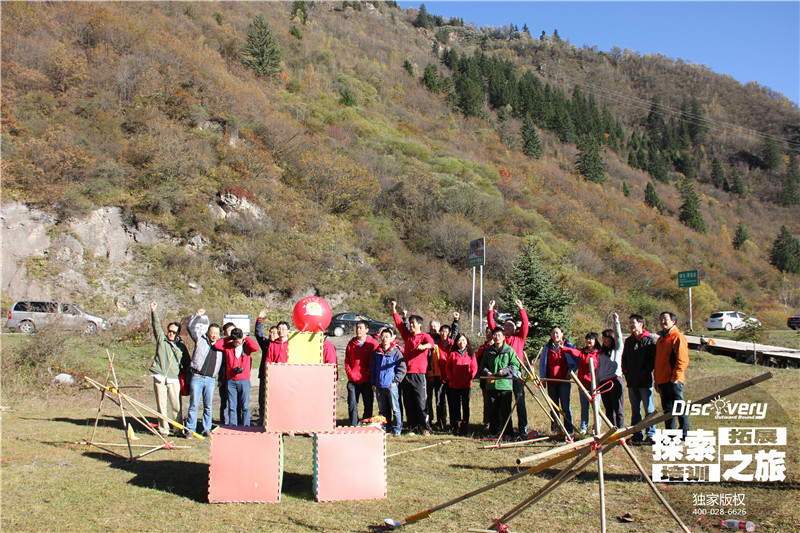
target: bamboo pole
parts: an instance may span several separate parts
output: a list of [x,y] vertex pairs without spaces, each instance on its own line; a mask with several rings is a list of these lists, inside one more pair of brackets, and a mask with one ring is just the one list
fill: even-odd
[[503,479],[481,487],[458,497],[423,511],[416,513],[405,518],[403,522],[404,525],[416,522],[429,517],[432,513],[451,506],[472,497],[497,487],[529,475],[535,474],[560,463],[560,460],[550,460],[529,468],[528,469]]
[[[690,530],[663,496],[633,452],[629,445],[623,439],[619,442],[629,457],[646,481],[651,490],[660,502],[685,533],[690,533]],[[573,371],[569,373],[581,393],[588,398],[591,397],[589,393],[577,377]],[[612,423],[605,414],[601,412],[600,414],[605,424],[610,427],[614,427]]]
[[[635,426],[619,431],[609,439],[609,443],[604,451],[608,451],[616,445],[619,440],[639,432],[650,426],[658,424],[668,419],[673,417],[672,413],[668,413],[659,415],[653,413]],[[710,402],[719,396],[726,396],[740,391],[772,378],[772,374],[769,372],[744,381],[732,386],[707,396],[691,403],[701,405]],[[565,445],[558,449],[551,451],[555,453],[564,452],[560,457],[562,461],[576,456],[581,446],[588,446],[592,444],[586,439],[585,439],[571,444]],[[529,463],[529,458],[522,458],[517,460],[518,465],[522,459]],[[577,448],[574,446],[578,444]]]
[[[117,447],[126,447],[127,445],[123,443],[112,443],[98,442],[82,441],[75,444],[92,445],[96,445],[98,444],[106,446]],[[144,444],[131,444],[130,446],[134,448],[152,448],[152,445]],[[181,449],[190,449],[192,446],[183,446],[173,445],[172,448]]]
[[434,444],[418,448],[403,451],[394,453],[386,456],[387,459],[396,456],[404,454],[418,451],[435,447],[440,445],[447,444],[452,442],[450,439],[445,441]]
[[[103,400],[105,397],[105,391],[101,389],[101,397],[99,403],[98,402],[97,415],[95,421],[94,426],[90,440],[94,440],[94,437],[96,432],[99,419],[101,411]],[[105,379],[107,383],[110,375],[110,365]]]
[[[107,358],[109,362],[109,365],[113,379],[114,387],[119,391],[119,386],[113,362],[115,355],[110,353],[108,349],[106,349]],[[123,428],[127,429],[127,422],[125,418],[125,413],[124,408],[120,400],[119,404],[121,415]]]
[[[181,424],[164,416],[141,402],[115,389],[105,386],[87,376],[84,379],[95,387],[104,389],[126,400],[132,405],[136,405],[150,414],[159,418],[179,429],[187,430],[187,428]],[[200,440],[205,440],[203,436],[195,432],[191,432],[193,436]]]
[[[591,458],[578,468],[577,464],[591,454],[593,447],[589,446],[577,453],[574,461],[536,492],[502,516],[498,521],[504,524],[508,521],[517,516],[526,508],[543,498],[557,487],[573,478],[589,464],[593,458]],[[613,429],[600,436],[591,440],[596,442],[596,446],[601,446],[615,434]]]
[[486,445],[481,448],[486,449],[494,449],[501,448],[520,447],[527,446],[531,444],[536,442],[540,442],[545,440],[549,440],[549,437],[545,436],[523,441],[506,443],[496,444],[490,445]]
[[518,465],[532,462],[574,450],[590,445],[594,442],[594,437],[588,437],[588,438],[562,445],[562,446],[543,452],[538,453],[530,456],[520,458],[516,461]]
[[[606,533],[606,528],[605,490],[604,485],[604,471],[603,454],[602,449],[598,449],[596,453],[597,457],[600,506],[601,533]],[[594,429],[593,434],[598,435],[600,428],[600,398],[597,392],[597,383],[595,361],[590,360],[590,371],[592,388],[595,395],[591,398],[594,415]],[[612,431],[616,431],[617,427],[611,426]]]

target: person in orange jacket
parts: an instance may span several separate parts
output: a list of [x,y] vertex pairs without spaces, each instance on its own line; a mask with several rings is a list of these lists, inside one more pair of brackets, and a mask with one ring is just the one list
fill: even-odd
[[[660,323],[663,329],[656,343],[656,349],[654,373],[654,380],[661,398],[661,402],[664,413],[672,413],[675,402],[684,400],[685,373],[689,363],[688,343],[686,338],[676,327],[677,317],[674,313],[666,311],[660,314]],[[677,416],[679,425],[685,439],[689,430],[689,424],[688,415],[684,414]],[[675,417],[665,420],[665,429],[675,429]]]

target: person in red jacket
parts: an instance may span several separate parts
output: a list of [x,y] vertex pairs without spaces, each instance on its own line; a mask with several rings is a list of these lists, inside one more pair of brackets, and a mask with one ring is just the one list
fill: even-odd
[[[601,344],[600,335],[595,332],[590,332],[585,337],[585,347],[580,350],[565,347],[561,348],[567,353],[578,360],[578,369],[576,373],[579,380],[587,390],[592,391],[591,375],[590,364],[593,364],[596,370],[598,363],[599,351]],[[589,420],[589,410],[590,404],[588,399],[583,394],[579,395],[581,408],[581,420],[579,433],[583,435],[587,435]]]
[[[521,326],[517,329],[515,322],[509,319],[504,322],[503,326],[505,333],[506,342],[516,353],[522,367],[527,370],[529,367],[525,358],[524,352],[525,344],[529,331],[529,320],[521,300],[518,299],[514,301],[518,308],[521,320]],[[518,423],[519,435],[523,437],[527,435],[528,429],[527,411],[525,401],[525,386],[524,382],[517,380],[512,380],[513,390],[516,405]],[[487,321],[489,328],[493,330],[497,325],[494,319],[494,314],[495,300],[489,302],[488,320]]]
[[284,363],[288,362],[288,348],[289,324],[285,321],[280,321],[277,326],[277,338],[270,342],[266,356],[266,363]]
[[[249,404],[250,382],[252,361],[251,354],[259,351],[259,346],[256,341],[249,337],[245,337],[241,329],[234,327],[229,337],[219,340],[214,344],[214,348],[223,351],[223,358],[226,369],[228,397],[228,423],[231,425],[250,426],[250,409]],[[237,411],[240,407],[241,411],[241,419],[237,418]]]
[[412,431],[420,428],[423,435],[430,435],[431,428],[429,419],[426,413],[426,375],[428,363],[428,352],[434,347],[434,342],[430,335],[422,332],[423,320],[419,315],[410,315],[409,320],[409,327],[405,326],[401,317],[397,312],[397,301],[391,301],[391,309],[394,322],[403,339],[404,345],[404,358],[407,364],[407,374],[402,383],[403,401],[405,408],[407,422],[406,426]]
[[452,326],[436,324],[436,335],[431,331],[435,328],[431,327],[428,334],[434,339],[435,347],[430,353],[428,365],[426,393],[427,397],[426,410],[429,419],[434,420],[434,403],[436,411],[436,423],[431,426],[437,430],[446,430],[447,424],[447,409],[448,405],[447,380],[444,370],[449,353],[455,348],[454,337],[459,333],[460,323],[460,313],[454,312]]
[[[486,388],[486,380],[479,380],[479,385],[482,395],[482,424],[484,433],[488,433],[489,429],[489,399],[488,392]],[[491,344],[492,330],[491,328],[487,327],[485,333],[485,343],[480,346],[477,351],[475,357],[479,368],[482,368],[481,364],[481,360],[484,350]]]
[[[356,336],[351,339],[346,347],[344,365],[348,381],[347,385],[348,397],[348,412],[351,425],[356,427],[360,420],[372,417],[374,397],[370,380],[370,367],[372,355],[379,345],[377,340],[368,335],[369,325],[368,321],[358,321],[355,331]],[[363,397],[363,417],[360,419],[358,415],[358,405],[359,397]]]
[[456,336],[454,349],[448,353],[445,365],[445,373],[448,385],[447,391],[452,430],[456,434],[466,434],[469,422],[470,414],[469,406],[472,381],[477,374],[478,364],[468,340],[465,334],[460,333]]

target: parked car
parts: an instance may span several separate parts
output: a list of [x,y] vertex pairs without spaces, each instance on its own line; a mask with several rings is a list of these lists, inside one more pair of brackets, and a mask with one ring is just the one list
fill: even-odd
[[790,329],[795,330],[800,330],[800,313],[797,314],[792,316],[787,319],[787,325]]
[[712,313],[706,322],[706,329],[711,330],[725,330],[729,331],[741,328],[750,325],[758,327],[762,324],[757,318],[749,316],[741,312],[735,311],[726,311],[722,312],[716,312]]
[[366,321],[370,324],[368,331],[370,335],[376,335],[382,329],[386,327],[394,327],[394,325],[384,322],[375,320],[365,315],[356,313],[341,313],[334,316],[325,333],[328,335],[339,337],[347,333],[354,333],[356,324],[361,321]]
[[10,308],[6,325],[9,329],[17,329],[24,334],[32,333],[37,329],[51,325],[73,330],[80,330],[90,334],[109,328],[109,323],[100,317],[86,312],[75,305],[70,303],[66,303],[42,301],[17,301]]

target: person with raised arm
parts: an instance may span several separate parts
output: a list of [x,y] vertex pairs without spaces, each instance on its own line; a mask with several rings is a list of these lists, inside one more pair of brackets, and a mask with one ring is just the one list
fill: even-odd
[[[518,299],[514,301],[518,308],[522,325],[518,329],[516,323],[510,319],[506,320],[503,325],[506,343],[513,348],[520,362],[521,366],[527,370],[529,366],[526,361],[524,352],[525,344],[529,331],[529,320],[525,309],[521,300]],[[527,435],[528,429],[527,410],[525,402],[525,386],[524,382],[518,380],[514,380],[512,385],[516,406],[518,422],[519,435],[523,437]],[[492,331],[497,325],[494,318],[494,309],[496,304],[495,300],[491,300],[489,304],[489,308],[487,320],[487,324]],[[526,371],[522,375],[527,375]]]
[[420,431],[425,436],[430,435],[431,430],[430,421],[426,413],[426,377],[428,362],[428,353],[434,346],[434,341],[428,333],[422,332],[423,318],[417,315],[411,315],[408,320],[409,326],[405,326],[401,317],[397,311],[397,301],[391,301],[391,308],[393,319],[404,343],[404,356],[407,366],[407,373],[402,385],[403,403],[405,407],[407,423],[410,431]]

